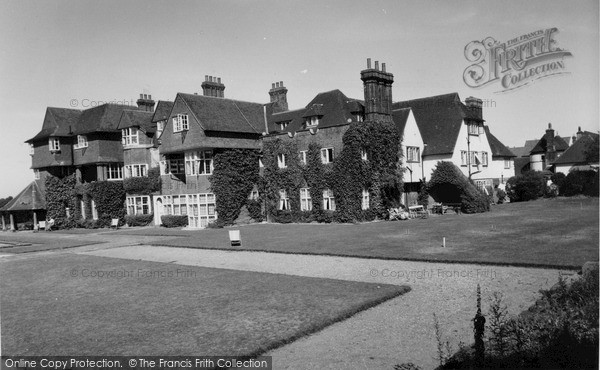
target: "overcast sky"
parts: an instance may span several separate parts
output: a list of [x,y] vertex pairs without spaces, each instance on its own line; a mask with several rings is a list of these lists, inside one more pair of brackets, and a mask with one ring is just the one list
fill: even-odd
[[[124,101],[133,105],[139,93],[150,93],[155,100],[173,100],[177,92],[200,92],[205,75],[221,77],[226,87],[225,97],[256,102],[268,102],[271,82],[283,81],[288,90],[288,101],[291,109],[303,107],[319,92],[339,89],[351,98],[363,98],[360,70],[365,69],[367,57],[386,63],[388,72],[394,73],[393,101],[457,92],[462,100],[473,95],[490,103],[484,108],[484,118],[494,134],[508,146],[522,145],[525,140],[542,137],[549,121],[561,136],[573,135],[579,126],[594,133],[599,127],[599,6],[597,0],[581,1],[403,1],[393,0],[371,1],[274,1],[268,0],[246,1],[39,1],[5,0],[0,3],[0,97],[2,140],[0,147],[0,198],[16,194],[34,179],[27,145],[23,142],[40,131],[47,106],[87,108],[102,101]],[[535,31],[554,27],[560,31],[553,36],[557,46],[572,53],[564,62],[564,74],[538,80],[520,89],[501,93],[502,86],[497,82],[475,89],[464,84],[463,72],[471,63],[465,57],[465,47],[469,42],[492,37],[501,43]]]

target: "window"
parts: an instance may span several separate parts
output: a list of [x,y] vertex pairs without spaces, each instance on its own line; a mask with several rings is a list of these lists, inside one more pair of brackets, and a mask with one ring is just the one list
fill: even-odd
[[172,198],[172,214],[175,215],[187,215],[187,196],[185,195],[173,195]]
[[127,207],[127,215],[149,214],[151,213],[150,208],[150,196],[136,196],[134,197],[126,197]]
[[323,164],[332,163],[334,158],[333,155],[333,148],[322,148],[321,151],[321,160]]
[[301,210],[304,211],[311,211],[312,209],[312,202],[309,190],[308,188],[301,188],[300,191],[300,202]]
[[367,151],[365,148],[361,148],[361,158],[363,161],[367,161],[368,160],[368,156]]
[[308,128],[310,127],[314,127],[318,126],[319,122],[319,120],[318,116],[311,116],[313,117],[308,117],[305,122],[305,126]]
[[39,169],[34,169],[34,179],[39,180],[40,178],[40,173]]
[[186,114],[178,114],[177,116],[173,118],[173,131],[176,132],[184,131],[189,129],[188,120],[188,115]]
[[483,191],[487,192],[485,188],[487,181],[485,180],[475,180],[475,183],[476,187]]
[[488,166],[488,154],[487,152],[483,152],[481,153],[481,157],[482,165],[484,166]]
[[204,193],[200,194],[191,194],[187,196],[188,210],[188,226],[194,228],[206,228],[210,222],[214,222],[217,218],[215,200],[214,194],[210,193]]
[[286,167],[285,155],[283,154],[278,154],[277,158],[278,160],[278,168],[286,168],[287,166]]
[[259,194],[258,190],[255,189],[251,191],[249,197],[250,200],[258,200],[259,198]]
[[325,189],[323,192],[323,208],[324,210],[328,210],[335,211],[335,199],[333,193],[330,189]]
[[278,209],[281,210],[289,210],[289,199],[285,190],[283,189],[279,191],[279,205]]
[[475,123],[469,123],[468,126],[468,134],[471,135],[479,135],[479,129],[477,124]]
[[86,148],[88,145],[87,137],[83,135],[77,135],[77,143],[74,147],[74,149]]
[[467,166],[468,164],[468,160],[467,151],[461,151],[461,166]]
[[511,167],[511,160],[509,159],[505,159],[504,162],[504,168],[506,169],[510,169]]
[[56,152],[60,151],[60,142],[59,138],[50,138],[49,141],[49,150],[52,152]]
[[307,165],[307,151],[300,151],[300,160],[301,164]]
[[129,145],[134,145],[139,144],[138,129],[134,127],[130,127],[128,128],[122,129],[122,143],[124,146]]
[[418,147],[408,146],[406,150],[407,152],[407,161],[410,162],[414,162],[419,163],[420,161],[420,148]]
[[264,166],[262,159],[263,158],[259,158],[258,160],[259,164],[259,168],[263,168]]
[[289,124],[289,121],[285,121],[287,122],[282,122],[278,123],[279,129],[283,131]]
[[122,180],[123,178],[123,166],[119,164],[109,164],[108,166],[107,175],[107,179],[110,180]]
[[477,166],[481,165],[481,159],[477,151],[471,151],[470,154],[470,162],[471,166]]
[[362,114],[360,113],[359,113],[355,115],[355,118],[357,122],[363,122],[364,119]]
[[146,177],[147,175],[147,165],[145,164],[135,164],[133,165],[126,165],[125,168],[126,169],[125,176],[126,178],[133,177]]
[[159,137],[163,130],[164,132],[165,121],[158,121],[157,124],[157,131],[158,135]]
[[95,202],[92,198],[91,202],[92,216],[93,221],[98,219],[98,214]]
[[362,210],[366,210],[370,208],[370,198],[368,189],[363,189],[362,194]]
[[187,175],[208,175],[212,174],[213,168],[213,158],[212,151],[195,151],[191,152],[185,152],[185,167]]
[[167,169],[167,173],[178,174],[185,174],[184,159],[182,158],[170,158],[170,159],[166,161],[167,166],[166,171]]
[[34,144],[31,143],[29,144],[30,148],[29,154],[32,155],[34,155]]
[[81,200],[80,203],[81,218],[84,219],[86,219],[86,211],[85,204],[83,200]]

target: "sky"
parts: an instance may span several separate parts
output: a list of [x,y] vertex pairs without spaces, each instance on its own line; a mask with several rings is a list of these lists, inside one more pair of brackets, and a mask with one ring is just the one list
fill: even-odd
[[[268,91],[274,81],[283,81],[287,89],[290,109],[303,108],[317,93],[338,89],[351,98],[363,99],[360,71],[366,68],[367,57],[385,63],[394,77],[393,100],[398,101],[457,92],[462,100],[472,95],[484,101],[483,115],[493,134],[508,146],[522,146],[525,140],[540,138],[550,122],[560,136],[573,136],[579,128],[597,133],[599,127],[599,4],[597,0],[489,1],[318,0],[280,1],[273,0],[133,1],[53,1],[3,0],[0,4],[0,97],[2,140],[0,147],[0,197],[14,196],[33,180],[28,144],[23,143],[41,130],[46,107],[90,108],[103,102],[120,102],[133,105],[140,93],[151,94],[155,100],[173,100],[178,92],[201,93],[205,75],[220,77],[225,85],[225,98],[265,103],[269,101]],[[475,88],[465,84],[463,73],[472,63],[465,56],[465,48],[470,43],[491,37],[501,44],[537,31],[555,28],[553,47],[568,51],[572,55],[562,59],[561,74],[536,80],[518,89],[506,91],[498,81]]]

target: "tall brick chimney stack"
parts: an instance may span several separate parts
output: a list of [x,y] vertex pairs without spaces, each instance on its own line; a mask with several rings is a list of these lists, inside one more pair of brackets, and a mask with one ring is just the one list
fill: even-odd
[[551,123],[548,124],[548,128],[546,131],[546,152],[545,157],[546,167],[550,165],[556,158],[556,151],[554,137],[555,139],[555,132],[552,128]]
[[272,88],[269,90],[270,100],[271,103],[277,103],[274,106],[274,112],[280,112],[287,111],[288,109],[287,94],[288,90],[283,86],[283,81],[272,83]]
[[392,94],[393,74],[386,72],[386,68],[385,63],[382,63],[382,70],[379,69],[379,62],[375,60],[375,68],[371,68],[371,59],[367,58],[367,69],[361,71],[361,79],[364,85],[365,115],[365,119],[371,121],[392,121]]
[[142,110],[150,112],[154,112],[154,108],[155,102],[152,98],[151,95],[145,94],[140,94],[140,98],[136,101],[138,107]]
[[581,138],[583,134],[583,133],[580,126],[578,128],[578,132],[576,134],[576,138],[577,140]]
[[465,99],[465,105],[469,110],[471,112],[471,116],[472,118],[481,122],[483,121],[482,112],[483,101],[482,100],[471,96]]
[[204,81],[201,86],[203,90],[203,96],[209,96],[221,98],[224,98],[225,85],[221,83],[221,78],[206,75]]

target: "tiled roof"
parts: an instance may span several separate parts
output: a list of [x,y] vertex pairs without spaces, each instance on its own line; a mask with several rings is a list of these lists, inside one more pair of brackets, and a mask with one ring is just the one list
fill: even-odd
[[15,197],[3,207],[0,210],[8,212],[13,211],[26,211],[37,210],[46,208],[45,197],[43,190],[43,187],[38,184],[38,180],[32,182]]
[[534,139],[530,140],[526,140],[526,141],[523,147],[510,147],[509,149],[518,157],[529,157],[531,151],[535,146],[539,140],[537,139]]
[[212,131],[261,134],[264,130],[264,120],[263,105],[259,103],[254,103],[200,95],[179,93],[179,95],[184,101],[198,120],[205,131]]
[[457,140],[465,114],[464,106],[461,102],[457,92],[448,94],[394,103],[392,108],[395,110],[403,108],[411,108],[423,140],[426,146],[422,155],[428,155],[449,154],[453,153],[455,144]]
[[518,157],[514,158],[515,175],[516,174],[520,174],[525,170],[529,170],[530,168],[530,160],[529,156],[525,157]]
[[[587,158],[587,152],[594,146],[598,146],[599,142],[599,135],[591,132],[585,131],[580,138],[575,141],[572,146],[567,149],[558,159],[553,162],[553,164],[589,164]],[[598,163],[600,158],[596,157],[591,159],[591,163]],[[596,151],[597,156],[598,151]]]
[[392,114],[393,121],[399,133],[403,133],[409,116],[412,109],[408,108],[401,108],[403,109],[398,109],[393,111]]
[[[547,141],[549,137],[550,133],[546,133],[537,143],[534,148],[530,152],[530,154],[545,153],[547,148]],[[554,145],[556,151],[565,151],[569,146],[562,138],[558,136],[554,136]]]
[[272,130],[279,131],[275,125],[276,123],[290,121],[290,125],[282,132],[296,132],[304,129],[305,117],[315,116],[319,116],[319,123],[317,127],[320,129],[348,124],[356,119],[354,114],[364,110],[360,100],[349,98],[339,90],[336,90],[320,93],[307,104],[305,108],[301,109],[273,114],[269,116],[270,133]]
[[174,103],[170,101],[164,101],[160,100],[157,104],[152,121],[154,123],[168,119],[170,115]]
[[82,112],[80,110],[63,108],[47,107],[42,129],[39,133],[25,142],[30,142],[45,139],[52,136],[69,136],[71,135],[70,131],[75,127]]
[[118,127],[122,112],[125,110],[138,110],[137,107],[130,105],[105,104],[83,111],[79,119],[77,124],[73,129],[73,134],[85,134],[93,132],[114,132],[118,131]]
[[156,123],[152,123],[153,112],[142,111],[128,110],[123,110],[118,126],[118,129],[122,129],[130,127],[138,127],[146,133],[152,133],[156,132]]
[[490,131],[489,127],[486,124],[484,127],[492,153],[492,157],[516,157],[516,155],[497,139]]

